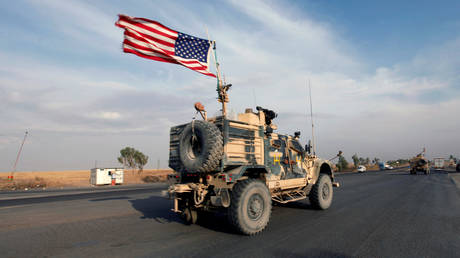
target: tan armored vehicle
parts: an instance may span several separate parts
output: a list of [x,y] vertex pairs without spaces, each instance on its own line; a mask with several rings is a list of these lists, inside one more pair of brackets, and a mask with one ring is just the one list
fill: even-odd
[[418,172],[422,172],[427,175],[430,174],[429,162],[428,161],[424,156],[425,152],[425,149],[424,151],[420,153],[414,157],[410,160],[410,174],[415,174]]
[[170,145],[169,166],[177,172],[169,176],[170,185],[169,190],[170,197],[174,200],[174,212],[180,213],[188,223],[196,223],[200,211],[226,211],[230,222],[241,233],[251,235],[261,232],[268,224],[271,214],[272,202],[285,203],[302,200],[308,197],[313,207],[324,210],[330,206],[333,198],[333,186],[338,187],[338,183],[334,181],[334,175],[329,161],[318,158],[313,152],[310,145],[302,147],[298,140],[301,132],[296,132],[293,136],[274,133],[277,127],[272,121],[278,115],[271,110],[258,107],[254,113],[252,109],[246,109],[245,113],[239,114],[235,120],[227,119],[225,114],[226,90],[231,86],[225,85],[219,96],[223,106],[223,115],[207,119],[205,108],[200,103],[194,104],[197,111],[201,113],[203,120],[194,120],[189,123],[172,127],[170,131]]

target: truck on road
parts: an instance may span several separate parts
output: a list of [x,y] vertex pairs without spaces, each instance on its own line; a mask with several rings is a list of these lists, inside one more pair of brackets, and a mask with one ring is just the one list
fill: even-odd
[[425,157],[425,148],[424,151],[418,154],[410,160],[410,174],[417,174],[417,172],[422,172],[426,175],[430,174],[430,169],[428,160]]
[[437,169],[444,169],[445,159],[443,158],[434,158],[433,160],[434,168]]
[[228,119],[225,113],[226,91],[230,86],[225,85],[219,95],[219,101],[223,103],[222,116],[207,118],[206,112],[200,103],[195,103],[195,108],[201,115],[204,120],[192,120],[192,122],[172,127],[170,131],[170,142],[169,165],[176,173],[169,176],[170,187],[168,191],[173,201],[173,211],[180,214],[187,223],[195,223],[200,213],[224,211],[228,216],[230,223],[240,232],[247,235],[253,235],[262,231],[267,225],[271,216],[272,202],[284,204],[309,198],[311,206],[317,209],[324,210],[330,207],[333,197],[333,187],[340,186],[335,180],[331,162],[317,157],[310,143],[303,148],[299,141],[300,131],[291,135],[276,134],[277,127],[272,120],[278,116],[274,111],[257,106],[256,112],[248,108],[244,113],[238,114],[237,119]]

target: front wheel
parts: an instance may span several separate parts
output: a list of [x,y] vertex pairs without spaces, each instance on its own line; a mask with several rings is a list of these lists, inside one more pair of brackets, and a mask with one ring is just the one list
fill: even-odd
[[310,202],[311,204],[314,208],[324,210],[330,207],[333,197],[333,191],[331,179],[328,174],[320,174],[318,179],[315,185],[313,186],[309,195]]
[[248,179],[237,183],[233,188],[231,204],[228,211],[230,223],[240,232],[247,235],[253,235],[259,233],[266,227],[270,219],[272,206],[270,193],[266,185],[262,181],[253,179]]

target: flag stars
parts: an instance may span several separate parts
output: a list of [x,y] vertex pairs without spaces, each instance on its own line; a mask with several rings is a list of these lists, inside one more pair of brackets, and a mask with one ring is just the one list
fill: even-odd
[[177,56],[188,59],[195,59],[202,62],[207,62],[207,56],[210,46],[209,41],[181,33],[178,33],[178,37],[175,44],[175,52]]

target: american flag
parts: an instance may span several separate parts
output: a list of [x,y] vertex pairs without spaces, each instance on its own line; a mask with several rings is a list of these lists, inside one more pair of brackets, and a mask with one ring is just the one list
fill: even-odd
[[209,71],[209,56],[211,48],[211,41],[203,39],[175,31],[155,21],[143,18],[132,17],[120,14],[119,19],[114,25],[124,29],[123,51],[127,53],[131,53],[141,57],[164,62],[179,64],[198,72],[210,76],[217,77]]

